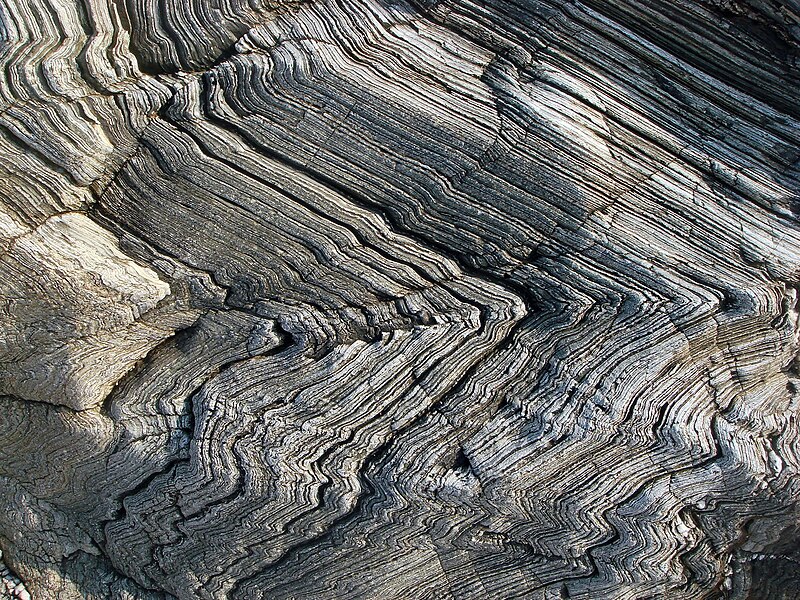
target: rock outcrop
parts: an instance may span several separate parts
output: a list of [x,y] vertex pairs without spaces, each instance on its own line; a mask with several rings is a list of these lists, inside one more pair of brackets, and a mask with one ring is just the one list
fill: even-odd
[[390,598],[799,599],[800,395],[800,7],[795,0],[386,1],[382,0],[9,0],[0,7],[0,537],[7,594],[17,598],[168,599]]

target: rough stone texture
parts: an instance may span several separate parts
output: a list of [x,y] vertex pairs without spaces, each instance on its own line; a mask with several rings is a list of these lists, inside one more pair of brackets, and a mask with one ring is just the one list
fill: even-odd
[[0,6],[0,542],[5,596],[50,599],[283,598],[800,599],[798,388],[800,383],[800,5],[794,0],[385,1],[381,0],[10,0]]

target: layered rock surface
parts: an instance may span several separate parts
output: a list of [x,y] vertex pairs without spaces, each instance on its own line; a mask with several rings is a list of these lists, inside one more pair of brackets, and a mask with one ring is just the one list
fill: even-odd
[[0,7],[0,449],[0,548],[16,592],[38,598],[587,598],[800,598],[798,374],[800,291],[800,7],[793,1],[418,1],[13,0]]

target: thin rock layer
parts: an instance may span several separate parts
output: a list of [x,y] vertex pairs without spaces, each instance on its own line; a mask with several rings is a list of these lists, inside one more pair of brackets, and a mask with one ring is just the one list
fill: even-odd
[[194,0],[13,0],[0,8],[0,281],[0,547],[16,597],[119,599],[436,598],[798,598],[798,347],[800,343],[800,71],[800,7],[793,1],[514,2],[341,0],[298,3]]

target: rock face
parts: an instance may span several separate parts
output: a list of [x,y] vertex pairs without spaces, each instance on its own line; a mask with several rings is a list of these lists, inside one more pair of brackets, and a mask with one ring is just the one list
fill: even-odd
[[800,433],[798,417],[800,378],[800,5],[794,0],[435,1],[331,0],[10,0],[0,6],[0,545],[8,594],[17,598],[166,599],[394,598],[775,599],[800,597]]

